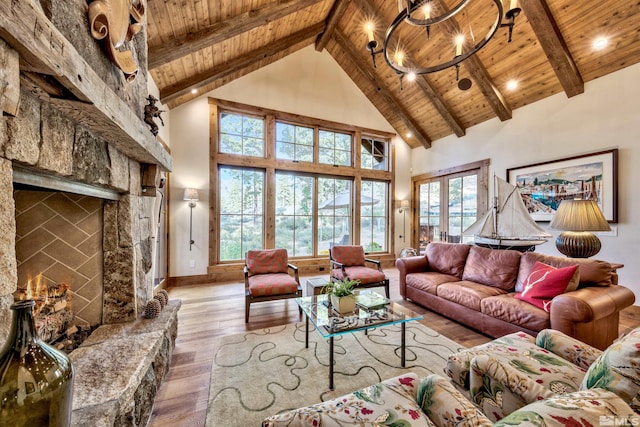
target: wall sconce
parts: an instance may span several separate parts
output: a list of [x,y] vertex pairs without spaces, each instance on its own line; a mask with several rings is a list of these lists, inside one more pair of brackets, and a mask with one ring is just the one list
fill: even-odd
[[184,192],[183,200],[188,201],[188,203],[190,210],[189,245],[190,252],[194,243],[192,236],[192,223],[193,209],[196,205],[199,200],[198,190],[191,188],[186,188]]
[[403,235],[398,236],[403,239],[403,242],[407,241],[406,240],[406,214],[405,216],[406,211],[410,208],[410,201],[408,200],[402,200],[400,203],[400,207],[398,211],[399,213],[403,214]]

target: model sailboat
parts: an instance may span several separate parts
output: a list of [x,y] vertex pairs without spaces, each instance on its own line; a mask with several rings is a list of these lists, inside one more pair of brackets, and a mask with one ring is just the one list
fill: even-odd
[[535,223],[528,212],[517,188],[500,178],[494,175],[494,191],[493,206],[479,219],[462,233],[475,236],[475,245],[497,248],[524,250],[530,250],[535,246],[546,242],[552,236]]

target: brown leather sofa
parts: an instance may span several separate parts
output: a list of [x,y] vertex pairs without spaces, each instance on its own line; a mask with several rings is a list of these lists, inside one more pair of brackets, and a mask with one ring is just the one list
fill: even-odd
[[[547,328],[556,329],[600,349],[606,348],[618,337],[619,311],[633,304],[636,299],[632,291],[617,284],[617,273],[609,262],[591,259],[575,259],[545,255],[533,252],[522,253],[512,250],[497,250],[463,244],[433,243],[426,247],[425,255],[398,259],[396,265],[399,271],[400,293],[404,299],[409,299],[427,308],[493,337],[498,337],[518,331],[523,331],[534,336],[540,331]],[[548,312],[513,297],[520,291],[536,261],[557,267],[577,264],[580,277],[578,288],[555,297]]]

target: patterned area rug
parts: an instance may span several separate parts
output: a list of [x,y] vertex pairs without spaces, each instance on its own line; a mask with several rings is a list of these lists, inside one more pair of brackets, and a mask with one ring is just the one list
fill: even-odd
[[421,376],[433,373],[442,374],[448,355],[465,348],[417,322],[408,322],[406,329],[406,368],[400,367],[400,326],[396,325],[370,330],[366,336],[363,332],[346,334],[335,338],[335,361],[334,380],[335,390],[329,390],[328,374],[329,344],[313,329],[309,335],[309,349],[304,346],[304,322],[292,324],[220,338],[215,348],[206,425],[210,427],[219,426],[260,426],[263,419],[274,413],[331,399],[391,377],[411,371]]

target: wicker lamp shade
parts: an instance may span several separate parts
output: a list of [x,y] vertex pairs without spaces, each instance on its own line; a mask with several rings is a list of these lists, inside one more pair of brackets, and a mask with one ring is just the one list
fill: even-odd
[[601,243],[598,237],[591,232],[596,231],[609,231],[611,229],[597,203],[593,200],[574,199],[562,201],[550,225],[551,228],[565,230],[556,240],[556,246],[559,251],[569,257],[578,258],[585,258],[590,257],[598,253],[601,248]]

